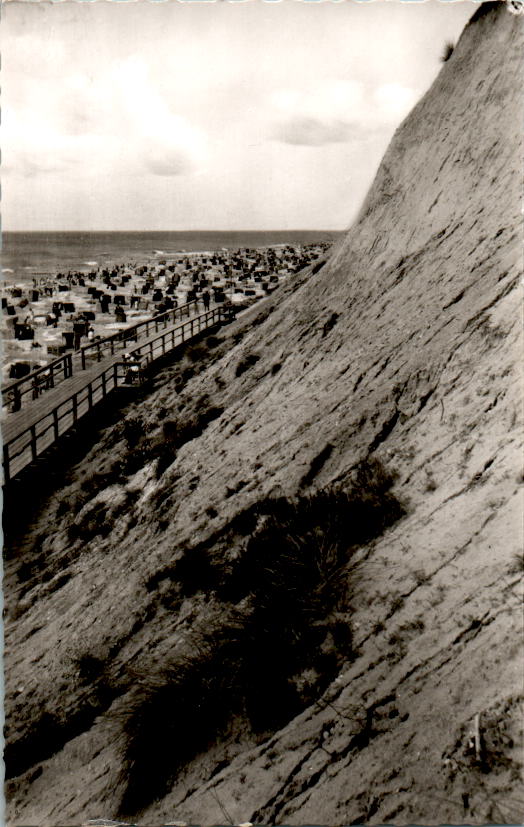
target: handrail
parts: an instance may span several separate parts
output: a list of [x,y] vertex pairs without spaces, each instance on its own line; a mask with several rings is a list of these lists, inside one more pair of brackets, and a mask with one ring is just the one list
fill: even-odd
[[[73,427],[81,418],[110,393],[118,387],[120,378],[119,368],[123,367],[127,370],[132,363],[117,361],[108,366],[103,371],[90,379],[80,389],[75,391],[50,409],[37,420],[28,425],[15,436],[5,441],[3,446],[4,468],[4,480],[6,484],[29,464],[33,462],[61,436]],[[139,364],[138,357],[142,363],[142,369],[159,357],[218,322],[229,319],[224,307],[219,306],[192,317],[178,325],[162,332],[158,336],[130,352],[130,357],[136,356],[135,364]],[[147,353],[139,354],[140,349],[147,349]],[[14,467],[14,463],[19,458],[18,467]]]
[[[5,396],[2,401],[5,406],[9,400],[9,395],[18,393],[21,399],[24,394],[33,391],[35,378],[36,379],[44,374],[50,378],[50,386],[54,388],[54,382],[59,368],[63,373],[65,379],[73,373],[72,362],[72,354],[68,353],[45,365],[35,369],[25,376],[17,380],[2,388],[2,396]],[[21,386],[31,381],[31,386],[20,391]]]
[[148,335],[149,327],[154,324],[157,328],[159,322],[166,320],[171,314],[174,322],[178,314],[183,315],[185,310],[189,314],[189,309],[194,306],[197,310],[200,299],[194,299],[175,308],[172,308],[158,315],[129,326],[109,336],[90,343],[81,347],[77,353],[81,354],[82,368],[85,368],[85,356],[87,352],[94,349],[98,352],[103,345],[127,340],[133,338],[133,334],[138,332],[140,328],[146,327],[146,335]]
[[[32,398],[37,398],[40,393],[55,386],[55,381],[59,379],[59,375],[63,372],[62,380],[72,376],[75,365],[82,369],[86,369],[86,355],[89,351],[96,350],[97,361],[101,360],[104,348],[108,345],[112,355],[115,351],[115,344],[122,342],[124,348],[130,339],[135,339],[144,328],[147,336],[152,325],[157,330],[160,323],[166,323],[171,315],[174,322],[177,316],[182,317],[189,314],[191,309],[197,309],[200,299],[196,299],[151,318],[125,328],[109,336],[83,346],[74,353],[67,353],[47,365],[42,366],[32,371],[28,374],[2,388],[2,406],[13,404],[13,413],[21,408],[24,395],[31,394]],[[42,379],[45,379],[45,388],[43,384]]]

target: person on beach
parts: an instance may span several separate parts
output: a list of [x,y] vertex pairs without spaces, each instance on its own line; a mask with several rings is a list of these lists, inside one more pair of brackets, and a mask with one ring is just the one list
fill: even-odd
[[205,311],[209,310],[210,304],[210,298],[209,291],[205,290],[202,295],[203,302],[204,306]]

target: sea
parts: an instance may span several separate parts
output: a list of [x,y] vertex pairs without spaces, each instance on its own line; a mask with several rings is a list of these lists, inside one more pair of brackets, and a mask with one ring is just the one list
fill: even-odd
[[139,264],[145,261],[172,257],[177,253],[260,247],[285,244],[300,245],[325,241],[335,241],[342,233],[334,231],[295,231],[224,231],[154,232],[3,232],[2,237],[1,260],[3,283],[8,285],[30,281],[37,276],[65,274],[70,271],[88,271],[93,268],[112,263]]

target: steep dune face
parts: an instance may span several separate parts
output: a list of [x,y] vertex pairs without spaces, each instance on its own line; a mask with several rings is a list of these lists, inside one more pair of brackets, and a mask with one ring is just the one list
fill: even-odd
[[[189,383],[180,398],[169,383],[158,389],[133,413],[146,428],[180,407],[189,418],[205,397],[214,415],[168,458],[158,480],[157,459],[145,453],[126,474],[86,499],[76,522],[58,501],[74,503],[75,480],[49,505],[35,532],[45,567],[53,565],[54,579],[20,576],[20,559],[7,563],[7,599],[23,593],[23,606],[8,619],[6,651],[8,734],[12,747],[11,824],[75,823],[121,812],[126,715],[136,702],[136,686],[146,675],[160,676],[171,651],[225,610],[213,589],[196,575],[196,587],[180,596],[173,581],[176,562],[196,548],[217,557],[241,553],[247,538],[235,520],[270,494],[289,497],[335,484],[347,488],[360,461],[379,460],[395,477],[394,493],[406,512],[404,517],[355,553],[346,572],[351,592],[345,609],[352,634],[352,654],[313,702],[262,736],[239,724],[199,742],[156,801],[141,800],[141,823],[160,824],[177,818],[193,823],[370,823],[517,822],[522,818],[521,645],[521,486],[520,331],[521,86],[522,20],[497,2],[480,8],[429,91],[395,134],[358,220],[321,270],[290,285],[269,316],[263,308],[251,329],[237,331],[238,343]],[[122,449],[122,434],[110,431],[75,473],[84,476]]]

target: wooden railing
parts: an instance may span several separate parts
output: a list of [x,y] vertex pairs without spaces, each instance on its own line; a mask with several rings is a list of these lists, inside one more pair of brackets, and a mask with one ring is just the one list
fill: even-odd
[[19,411],[28,398],[35,399],[44,391],[53,388],[60,382],[73,375],[73,358],[70,352],[46,365],[32,371],[24,377],[2,388],[2,405],[7,407],[12,412]]
[[46,414],[15,437],[3,445],[4,473],[4,482],[8,482],[20,472],[25,466],[34,461],[61,436],[73,427],[82,416],[116,387],[116,365],[112,365],[78,391],[72,394]]
[[150,340],[144,345],[129,350],[130,358],[146,359],[148,363],[157,359],[184,342],[196,336],[202,331],[229,318],[228,312],[220,307],[215,307],[210,310],[190,318],[182,324],[161,333],[156,337]]
[[5,386],[2,390],[2,405],[14,412],[20,410],[25,402],[37,398],[45,391],[53,388],[60,382],[72,376],[75,371],[90,367],[94,361],[100,362],[105,355],[113,355],[120,350],[126,350],[131,343],[136,343],[140,338],[149,336],[151,332],[174,323],[178,319],[188,318],[202,304],[202,300],[197,299],[121,330],[116,333],[83,346],[78,351],[64,355],[44,366],[38,368],[20,379]]
[[21,470],[33,462],[109,394],[119,387],[129,386],[134,383],[129,376],[130,368],[136,364],[139,368],[139,379],[150,364],[174,348],[196,336],[201,332],[231,318],[229,311],[221,307],[216,307],[189,319],[185,322],[162,332],[143,346],[135,348],[129,352],[131,361],[119,361],[113,363],[77,390],[59,401],[36,421],[25,427],[15,436],[3,443],[4,482],[7,483],[19,474]]
[[137,342],[139,338],[144,336],[148,337],[153,330],[157,332],[161,327],[165,328],[177,320],[185,317],[189,318],[192,311],[198,310],[198,304],[202,304],[202,300],[196,299],[139,323],[129,326],[115,334],[93,342],[80,348],[77,353],[82,369],[86,368],[91,360],[101,361],[104,355],[112,355],[119,350],[127,350],[131,342]]

